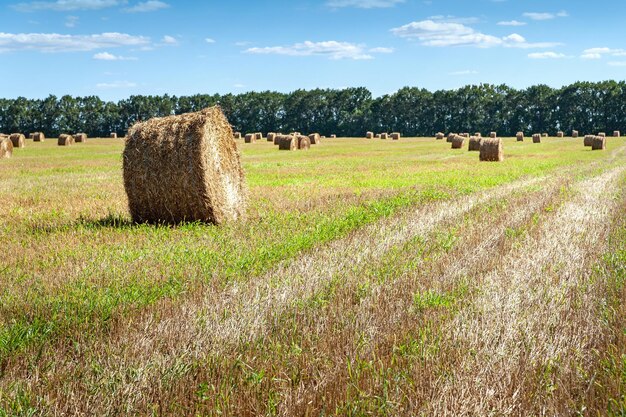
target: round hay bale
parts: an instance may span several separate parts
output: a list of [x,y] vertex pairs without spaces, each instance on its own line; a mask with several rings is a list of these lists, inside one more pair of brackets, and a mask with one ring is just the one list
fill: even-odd
[[60,136],[59,134],[57,145],[60,146],[69,146],[74,144],[75,143],[74,138],[72,135],[66,134],[61,134]]
[[242,137],[242,136],[241,132],[234,132],[234,139],[241,139]]
[[593,143],[594,135],[585,135],[583,143],[585,147],[591,147]]
[[310,149],[311,145],[311,142],[308,136],[301,135],[297,137],[298,149],[301,150],[306,150]]
[[445,136],[444,133],[440,132],[437,132],[435,136],[436,140],[443,140]]
[[87,135],[84,133],[78,133],[74,135],[73,134],[74,140],[77,143],[83,143],[87,142]]
[[543,133],[542,132],[541,137],[547,137],[545,138],[549,137],[548,133]]
[[480,144],[479,155],[479,161],[486,161],[499,162],[504,160],[502,140],[499,138],[489,138],[487,139],[483,139]]
[[13,144],[11,140],[7,137],[0,137],[0,159],[5,158],[9,158],[12,156],[13,152]]
[[322,143],[321,142],[321,136],[318,134],[320,133],[313,133],[309,135],[308,135],[310,142],[311,145],[318,144]]
[[465,139],[465,137],[458,135],[456,135],[452,138],[451,143],[451,149],[461,149],[463,146]]
[[541,137],[543,137],[539,134],[533,134],[532,139],[534,144],[535,143],[541,143]]
[[391,139],[394,140],[399,140],[401,136],[401,134],[397,132],[393,132],[392,134],[391,132]]
[[29,133],[28,139],[33,140],[31,139],[35,139],[34,138],[35,133],[33,132],[31,133]]
[[274,140],[277,135],[275,132],[268,132],[266,136],[266,141],[269,142],[274,142]]
[[381,139],[381,134],[377,134],[376,133],[375,138],[380,139]]
[[446,142],[451,143],[454,137],[458,135],[455,133],[449,133],[447,137]]
[[521,132],[517,132],[516,136],[516,140],[519,142],[523,142],[524,140],[524,133],[520,131]]
[[596,136],[593,138],[592,145],[592,150],[605,150],[606,148],[606,137],[602,136]]
[[332,134],[331,133],[330,138],[334,139],[338,137],[337,136],[336,134]]
[[292,135],[277,135],[276,140],[278,142],[279,150],[294,150],[298,149],[298,140],[296,136]]
[[135,222],[176,224],[185,221],[198,221],[215,224],[241,219],[245,216],[247,203],[247,190],[239,154],[231,126],[219,107],[215,106],[197,112],[151,119],[134,125],[129,130],[123,156],[123,178],[131,215]]
[[26,139],[24,134],[18,133],[13,133],[9,137],[13,145],[13,148],[24,148],[25,146],[25,141]]
[[620,137],[621,135],[620,131],[617,131],[617,130],[613,132],[613,136],[616,137]]
[[115,138],[115,140],[118,136],[116,132],[111,132],[109,136],[111,138]]
[[389,134],[387,133],[381,133],[380,135],[381,139],[384,139],[385,140],[389,138]]
[[367,132],[366,133],[366,139],[370,139],[374,138],[374,133],[370,131],[369,131]]
[[468,133],[461,133],[460,136],[462,136],[466,138],[467,139],[471,138],[470,137],[470,134]]
[[33,140],[35,142],[44,142],[45,140],[45,136],[43,132],[35,132]]
[[483,139],[484,138],[473,136],[472,135],[469,139],[468,151],[479,151],[480,149],[480,145]]
[[490,132],[490,138],[497,138],[497,133],[495,132]]
[[255,135],[255,139],[258,140],[262,140],[263,138],[262,133],[258,132],[256,132]]
[[597,136],[606,137],[606,133],[604,132],[599,132]]
[[244,139],[245,143],[255,143],[256,141],[256,134],[252,133],[248,133],[250,134],[246,134]]
[[482,136],[481,132],[477,132],[473,135],[480,138],[482,137]]
[[579,132],[577,130],[573,130],[572,133],[572,138],[578,138],[579,136]]
[[563,138],[564,136],[564,132],[560,131],[558,131],[557,134],[557,138]]
[[294,136],[299,136],[302,134],[299,132],[292,132],[290,133],[289,134],[289,135]]

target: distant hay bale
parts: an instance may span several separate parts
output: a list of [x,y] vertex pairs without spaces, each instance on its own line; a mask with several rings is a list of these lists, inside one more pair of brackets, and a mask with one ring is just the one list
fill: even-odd
[[606,133],[604,132],[599,132],[597,136],[606,137]]
[[517,132],[516,137],[517,141],[519,142],[523,142],[524,140],[524,133],[520,131],[521,132]]
[[564,132],[560,131],[558,131],[557,134],[557,138],[563,138],[564,136]]
[[440,132],[437,132],[435,136],[436,140],[443,140],[445,136],[444,133]]
[[247,203],[247,190],[240,157],[231,126],[219,107],[215,106],[193,113],[156,118],[133,125],[129,131],[123,155],[123,173],[124,185],[128,198],[130,211],[133,221],[138,222],[175,224],[185,221],[196,221],[217,224],[240,219],[245,216]]
[[480,146],[479,161],[488,161],[499,162],[504,160],[502,140],[499,138],[490,138],[481,140]]
[[330,138],[334,138],[332,139],[337,138],[337,135],[336,134],[332,134],[331,133]]
[[278,143],[279,149],[280,150],[297,150],[298,148],[298,140],[296,136],[292,135],[278,135],[276,139]]
[[58,141],[57,145],[60,146],[69,146],[74,144],[75,140],[73,136],[68,134],[62,134],[58,136]]
[[262,137],[262,133],[258,132],[256,132],[255,135],[256,140],[262,140],[263,136]]
[[542,132],[541,137],[549,137],[548,133],[543,133]]
[[451,143],[455,136],[457,136],[457,134],[455,133],[449,133],[447,137],[446,142]]
[[288,134],[290,135],[295,136],[299,136],[302,134],[299,132],[292,132],[290,133]]
[[495,132],[490,132],[490,138],[497,138],[497,133]]
[[7,137],[0,137],[0,159],[5,158],[11,158],[11,157],[13,153],[13,144],[11,140]]
[[25,141],[26,139],[24,134],[20,133],[13,133],[9,137],[12,143],[14,149],[17,148],[24,148],[25,146]]
[[234,132],[234,139],[241,139],[242,137],[242,136],[241,132]]
[[572,133],[572,138],[578,138],[579,136],[579,132],[577,130],[573,130]]
[[387,139],[389,138],[389,134],[387,133],[381,133],[380,136],[381,139]]
[[249,133],[247,134],[246,134],[244,139],[245,143],[255,143],[257,138],[255,133]]
[[583,141],[585,147],[591,147],[593,143],[594,135],[585,135],[584,139],[584,143]]
[[370,131],[369,131],[367,132],[366,133],[366,139],[370,139],[374,138],[374,133]]
[[381,134],[377,134],[376,133],[375,138],[380,139],[381,139]]
[[28,139],[33,140],[35,135],[34,131],[33,133],[32,131],[30,134],[29,132],[29,136]]
[[44,142],[45,140],[45,136],[43,132],[35,132],[33,140],[35,142]]
[[468,139],[470,138],[470,134],[468,133],[461,133],[460,136],[462,136]]
[[397,132],[393,132],[392,134],[391,132],[391,139],[394,140],[399,140],[401,136],[401,134]]
[[543,137],[539,134],[533,134],[532,139],[534,144],[535,143],[541,143],[541,137]]
[[274,140],[277,135],[275,132],[268,132],[266,137],[266,141],[269,142],[274,142]]
[[320,144],[321,142],[321,137],[319,133],[313,133],[309,135],[308,135],[310,142],[311,145]]
[[465,140],[465,137],[458,135],[456,135],[452,138],[451,143],[451,149],[458,149],[462,148]]
[[606,137],[600,136],[596,136],[593,138],[592,145],[592,150],[605,150],[606,148]]
[[310,149],[311,143],[311,142],[308,136],[301,135],[297,137],[298,147],[299,150],[306,150]]
[[87,142],[87,134],[83,133],[78,133],[74,135],[73,134],[74,140],[77,143],[83,143]]
[[479,151],[480,149],[480,145],[483,139],[484,138],[477,137],[472,135],[469,139],[468,151]]
[[118,136],[116,132],[111,132],[109,136],[111,138],[117,138]]
[[477,132],[473,135],[480,138],[481,136],[482,138],[482,136],[481,132]]
[[617,130],[613,132],[613,136],[616,137],[620,137],[621,135],[620,131],[617,131]]

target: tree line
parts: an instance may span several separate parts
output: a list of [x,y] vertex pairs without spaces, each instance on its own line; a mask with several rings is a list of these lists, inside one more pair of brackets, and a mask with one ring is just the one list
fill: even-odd
[[250,92],[242,94],[175,96],[149,96],[135,95],[117,102],[104,101],[96,96],[79,97],[51,95],[44,99],[0,99],[0,133],[43,131],[46,135],[54,137],[61,133],[84,132],[93,137],[107,136],[113,131],[122,136],[133,123],[155,117],[196,111],[209,106],[220,105],[235,130],[243,132],[318,132],[323,135],[364,136],[366,131],[383,132],[397,131],[406,136],[431,136],[438,132],[481,132],[496,131],[503,136],[513,136],[519,131],[534,133],[578,130],[582,133],[593,133],[601,131],[626,130],[626,82],[605,81],[596,83],[579,82],[556,89],[542,84],[519,90],[503,85],[484,84],[467,86],[454,90],[440,90],[432,92],[423,88],[405,87],[394,93],[375,98],[367,88],[297,90],[290,93],[270,92]]

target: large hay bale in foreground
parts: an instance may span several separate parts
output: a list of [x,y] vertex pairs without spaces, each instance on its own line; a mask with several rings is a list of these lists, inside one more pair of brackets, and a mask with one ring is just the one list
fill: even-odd
[[557,138],[563,138],[564,136],[564,132],[560,131],[558,131],[557,134]]
[[308,135],[310,142],[311,145],[320,144],[321,142],[321,135],[320,137],[319,133],[313,133],[309,135]]
[[613,132],[613,136],[616,137],[620,137],[621,135],[620,131],[617,131],[617,130]]
[[292,135],[278,135],[276,139],[277,143],[278,141],[279,150],[297,150],[298,148],[298,140],[296,136]]
[[591,147],[593,143],[594,135],[585,135],[584,140],[583,142],[585,147]]
[[374,133],[370,131],[369,131],[367,132],[366,133],[366,139],[370,139],[374,138]]
[[469,139],[468,151],[479,151],[480,149],[480,145],[483,139],[484,138],[477,137],[472,135]]
[[389,138],[389,134],[387,133],[381,133],[380,136],[381,139],[387,139]]
[[497,162],[505,160],[504,159],[502,141],[500,138],[488,138],[481,141],[480,147],[479,160],[482,161],[493,161]]
[[72,145],[76,142],[75,141],[73,136],[68,134],[61,134],[60,136],[59,134],[57,145],[60,146],[68,146]]
[[497,138],[497,132],[490,132],[490,138]]
[[24,148],[25,146],[25,142],[26,138],[24,134],[20,133],[14,133],[9,136],[12,143],[14,149],[17,148]]
[[247,203],[247,190],[239,154],[231,126],[219,107],[215,106],[198,112],[152,119],[135,124],[129,131],[123,155],[123,170],[124,184],[133,221],[140,223],[144,222],[173,224],[185,221],[198,221],[215,224],[241,219],[245,215]]
[[444,133],[440,132],[437,132],[435,136],[436,140],[443,140],[445,136]]
[[606,148],[606,137],[599,136],[595,136],[593,139],[592,144],[592,150],[605,150]]
[[458,149],[462,148],[465,140],[465,137],[458,135],[456,135],[452,138],[451,143],[451,149]]
[[402,135],[398,132],[395,132],[391,133],[391,139],[394,140],[399,140],[401,136]]
[[447,143],[451,143],[455,136],[457,136],[457,134],[455,133],[449,133],[446,140]]
[[45,136],[43,132],[35,132],[33,140],[35,142],[44,142],[45,140]]
[[87,142],[87,134],[83,133],[78,133],[74,135],[73,134],[74,140],[77,143],[83,143]]
[[248,133],[250,134],[246,134],[244,139],[245,143],[255,143],[256,141],[256,134],[252,133]]
[[0,159],[5,158],[9,158],[12,156],[13,152],[13,144],[11,140],[7,137],[0,137]]
[[541,143],[541,137],[543,137],[539,134],[533,134],[532,139],[534,144],[535,143]]
[[116,132],[111,132],[109,137],[112,138],[117,138],[118,136]]
[[311,142],[308,136],[301,135],[297,137],[298,149],[301,150],[306,150],[310,149],[311,143]]
[[573,130],[572,133],[572,138],[578,138],[579,136],[579,132],[577,130]]
[[524,140],[524,133],[520,131],[521,132],[517,132],[516,136],[516,140],[519,142],[523,142]]

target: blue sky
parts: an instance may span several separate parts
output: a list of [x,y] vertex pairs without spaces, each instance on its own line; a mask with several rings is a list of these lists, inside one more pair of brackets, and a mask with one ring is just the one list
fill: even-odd
[[274,90],[286,92],[300,88],[366,86],[376,96],[393,92],[405,85],[437,90],[484,82],[503,83],[520,88],[541,82],[556,87],[579,80],[594,81],[626,78],[626,2],[621,0],[313,0],[243,1],[137,0],[0,0],[0,59],[0,96],[40,98],[49,94],[96,95],[112,101],[136,94],[170,94],[179,95]]

